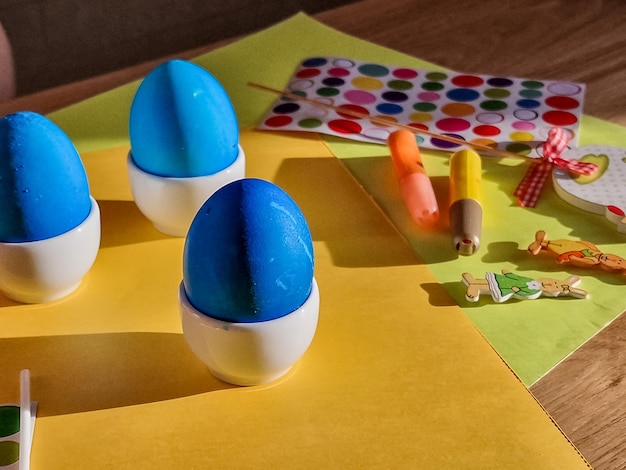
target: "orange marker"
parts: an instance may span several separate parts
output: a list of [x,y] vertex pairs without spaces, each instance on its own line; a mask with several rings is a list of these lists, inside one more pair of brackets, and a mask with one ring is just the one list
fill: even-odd
[[407,130],[397,130],[390,134],[388,142],[394,167],[398,178],[402,197],[413,220],[419,225],[427,227],[434,225],[439,217],[439,210],[432,184],[424,169],[419,149],[416,142],[415,134]]

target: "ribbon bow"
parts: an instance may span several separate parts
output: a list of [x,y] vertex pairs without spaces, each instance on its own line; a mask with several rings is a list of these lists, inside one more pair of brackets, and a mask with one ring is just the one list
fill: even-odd
[[554,166],[562,168],[574,173],[582,175],[592,175],[599,167],[593,163],[566,159],[560,156],[567,149],[570,138],[568,132],[561,128],[553,127],[548,133],[547,141],[544,144],[541,158],[537,159],[531,165],[524,177],[515,190],[514,194],[518,199],[518,205],[525,207],[535,207],[544,185]]

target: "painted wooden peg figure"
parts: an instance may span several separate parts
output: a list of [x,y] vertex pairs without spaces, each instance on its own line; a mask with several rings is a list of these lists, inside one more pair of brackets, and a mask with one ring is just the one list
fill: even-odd
[[534,242],[529,245],[528,249],[533,255],[537,255],[543,250],[548,251],[555,255],[557,263],[570,263],[577,266],[586,267],[598,266],[609,271],[616,271],[626,275],[626,259],[614,254],[605,253],[592,243],[585,241],[563,239],[555,240],[548,240],[546,232],[541,230],[536,233]]
[[542,295],[550,297],[568,296],[578,298],[587,298],[589,293],[576,287],[580,282],[580,278],[576,276],[570,276],[564,281],[551,278],[533,278],[517,274],[503,269],[501,273],[487,272],[484,279],[477,279],[468,273],[462,273],[462,281],[467,287],[465,296],[468,301],[477,302],[481,294],[490,294],[493,300],[499,304],[512,298],[521,299],[536,299]]

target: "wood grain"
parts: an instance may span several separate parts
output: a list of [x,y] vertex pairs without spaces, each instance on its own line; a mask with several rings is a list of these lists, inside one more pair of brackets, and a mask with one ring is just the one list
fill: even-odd
[[626,469],[626,388],[624,382],[626,374],[626,315],[622,315],[530,388],[532,392],[564,431],[596,469]]

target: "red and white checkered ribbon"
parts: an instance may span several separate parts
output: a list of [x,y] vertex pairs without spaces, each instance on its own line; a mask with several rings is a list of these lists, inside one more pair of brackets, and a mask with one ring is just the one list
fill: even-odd
[[518,205],[525,207],[535,207],[545,183],[554,166],[566,169],[571,172],[583,175],[589,175],[593,173],[598,169],[597,165],[593,163],[565,159],[560,156],[567,148],[570,138],[568,132],[559,127],[552,127],[548,134],[548,138],[543,147],[542,157],[536,161],[532,163],[526,174],[515,190],[514,194],[518,199]]

